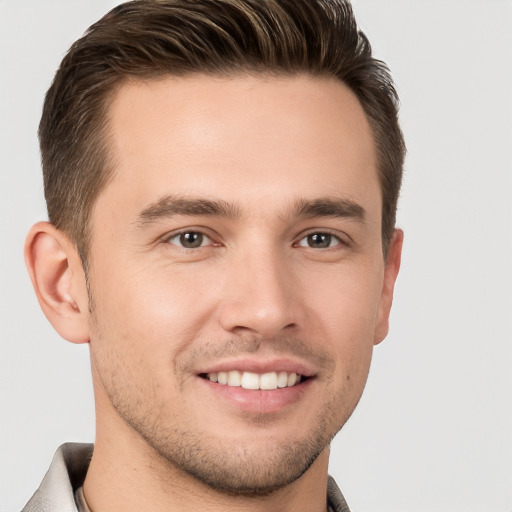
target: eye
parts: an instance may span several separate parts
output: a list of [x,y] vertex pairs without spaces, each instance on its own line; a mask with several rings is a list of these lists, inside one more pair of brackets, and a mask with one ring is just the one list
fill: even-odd
[[176,234],[166,239],[166,242],[186,249],[193,249],[206,246],[211,244],[212,240],[205,234],[201,232],[197,231],[188,231]]
[[316,232],[308,235],[301,239],[297,244],[297,246],[304,247],[319,249],[324,249],[340,245],[343,243],[340,238],[332,234],[323,232]]

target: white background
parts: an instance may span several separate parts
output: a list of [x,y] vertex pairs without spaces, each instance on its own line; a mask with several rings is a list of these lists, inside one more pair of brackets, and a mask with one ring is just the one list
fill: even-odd
[[[371,39],[377,56],[389,62],[402,99],[401,119],[409,150],[398,223],[406,230],[406,243],[389,338],[376,349],[370,378],[362,402],[333,445],[331,469],[354,512],[512,512],[512,498],[512,160],[512,1],[506,0],[352,0],[360,23]],[[36,133],[43,96],[67,47],[94,21],[116,2],[111,0],[0,0],[0,495],[0,512],[19,510],[39,484],[58,445],[67,440],[90,441],[94,440],[93,405],[87,347],[68,344],[57,337],[39,309],[21,259],[25,233],[32,223],[45,217]]]

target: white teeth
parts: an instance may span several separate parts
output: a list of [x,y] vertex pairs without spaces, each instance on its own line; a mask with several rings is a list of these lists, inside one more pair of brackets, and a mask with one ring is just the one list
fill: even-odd
[[280,389],[281,388],[287,387],[288,379],[288,374],[285,372],[280,372],[277,379],[277,385]]
[[227,381],[228,386],[237,387],[241,386],[241,381],[242,377],[240,372],[235,370],[228,372],[228,376]]
[[260,380],[260,389],[267,390],[272,390],[277,388],[277,376],[276,372],[270,372],[272,373],[268,373],[261,375]]
[[296,384],[297,378],[297,374],[293,373],[290,373],[288,377],[287,386],[293,386]]
[[208,373],[207,378],[212,382],[233,387],[241,387],[248,390],[273,390],[280,388],[291,387],[301,382],[301,376],[295,373],[279,372],[271,372],[263,374],[259,374],[252,372],[243,372],[236,370],[232,370],[227,372],[222,372]]
[[260,378],[258,374],[250,372],[243,372],[243,373],[241,381],[241,386],[245,389],[251,390],[255,390],[260,388]]

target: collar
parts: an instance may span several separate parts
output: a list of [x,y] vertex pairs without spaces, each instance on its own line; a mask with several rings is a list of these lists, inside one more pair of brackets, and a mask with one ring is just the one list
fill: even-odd
[[78,512],[74,494],[77,488],[83,484],[93,451],[93,444],[67,443],[60,447],[55,454],[50,467],[40,486],[21,512]]

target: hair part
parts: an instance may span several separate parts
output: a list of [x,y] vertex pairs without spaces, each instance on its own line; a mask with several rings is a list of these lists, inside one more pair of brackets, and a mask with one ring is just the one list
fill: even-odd
[[198,73],[227,76],[246,73],[290,75],[306,74],[336,78],[349,87],[359,100],[369,120],[375,142],[382,199],[382,230],[383,250],[386,254],[394,229],[406,147],[398,121],[398,97],[386,64],[373,57],[368,38],[358,29],[349,0],[136,0],[119,5],[90,27],[83,37],[74,43],[64,58],[45,99],[39,130],[46,202],[50,221],[69,236],[75,244],[86,270],[91,231],[90,220],[95,200],[112,175],[116,165],[109,152],[108,108],[111,99],[121,84],[130,79],[155,79],[165,76],[182,76]]

